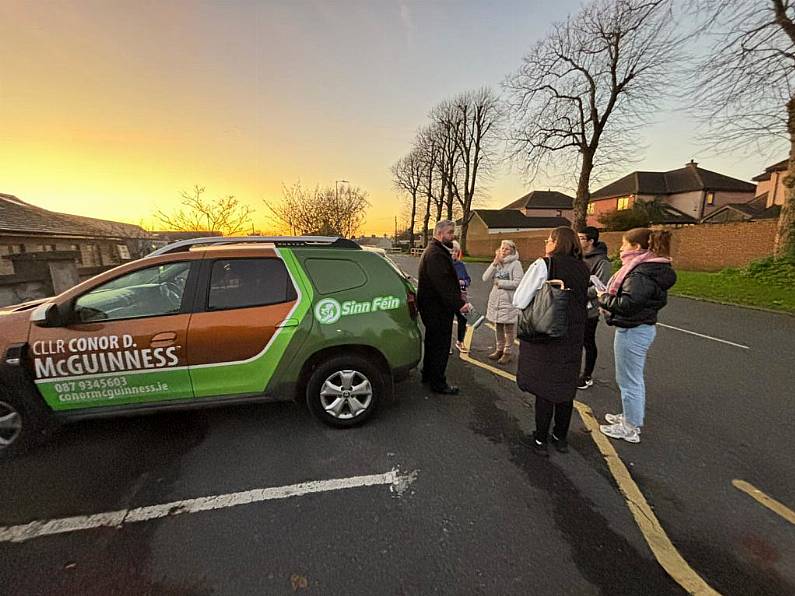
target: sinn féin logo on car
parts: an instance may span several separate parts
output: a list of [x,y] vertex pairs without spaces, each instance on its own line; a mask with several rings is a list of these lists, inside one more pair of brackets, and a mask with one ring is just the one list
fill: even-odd
[[346,301],[341,304],[336,300],[331,298],[324,299],[318,302],[314,310],[315,316],[319,323],[324,324],[331,324],[335,323],[343,316],[357,315],[397,309],[400,305],[400,299],[390,295],[391,296],[376,296],[372,300],[362,301],[350,300]]
[[336,299],[328,298],[320,301],[316,304],[314,314],[319,323],[324,324],[331,324],[335,323],[340,319],[342,312],[340,304]]

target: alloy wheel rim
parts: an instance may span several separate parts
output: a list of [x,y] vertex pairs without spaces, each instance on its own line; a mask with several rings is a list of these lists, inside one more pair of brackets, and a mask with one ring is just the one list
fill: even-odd
[[347,369],[334,372],[328,376],[321,386],[320,395],[321,404],[325,412],[336,419],[349,420],[360,416],[369,409],[373,399],[373,392],[372,385],[368,378],[359,371]]
[[4,401],[0,401],[0,451],[14,443],[21,433],[22,429],[22,418],[18,411],[11,405]]

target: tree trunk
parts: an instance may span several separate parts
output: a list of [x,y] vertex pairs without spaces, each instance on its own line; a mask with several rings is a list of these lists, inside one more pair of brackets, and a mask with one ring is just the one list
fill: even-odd
[[593,152],[590,151],[583,154],[581,169],[574,204],[574,216],[573,227],[576,231],[587,225],[587,209],[590,198],[589,186],[591,174],[593,169]]
[[428,192],[427,197],[427,202],[424,216],[423,227],[423,246],[428,246],[428,233],[429,223],[431,212],[431,206],[432,196],[430,192]]
[[790,256],[795,258],[795,96],[789,100],[787,105],[788,117],[788,131],[791,141],[788,171],[783,183],[786,190],[778,222],[774,246],[775,257],[780,258]]
[[[414,229],[416,216],[417,198],[417,192],[412,192],[412,207],[409,228],[409,249],[414,248]],[[395,239],[397,243],[397,238],[395,238]]]
[[468,227],[469,221],[468,217],[464,216],[462,222],[462,226],[459,241],[461,249],[463,255],[468,255],[467,247],[467,243]]

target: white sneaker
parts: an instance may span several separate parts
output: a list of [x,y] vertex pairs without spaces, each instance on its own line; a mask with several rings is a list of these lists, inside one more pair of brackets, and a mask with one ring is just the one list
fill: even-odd
[[640,443],[640,433],[637,427],[630,428],[623,423],[618,424],[606,425],[600,425],[600,431],[605,435],[612,438],[624,440],[631,443]]
[[[623,413],[619,414],[606,414],[605,419],[610,425],[623,424],[625,420]],[[635,427],[639,435],[641,432],[641,427]]]

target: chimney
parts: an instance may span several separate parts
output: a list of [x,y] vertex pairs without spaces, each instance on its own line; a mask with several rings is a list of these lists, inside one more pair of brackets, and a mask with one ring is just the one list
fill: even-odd
[[689,167],[694,169],[698,167],[698,163],[691,159],[689,163],[686,164],[686,167]]

